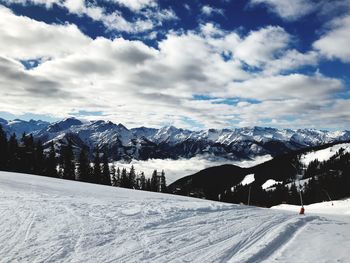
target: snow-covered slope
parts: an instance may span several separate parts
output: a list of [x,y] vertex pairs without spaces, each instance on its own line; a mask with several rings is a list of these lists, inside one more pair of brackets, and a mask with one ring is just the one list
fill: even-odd
[[163,194],[151,193],[29,175],[0,172],[0,262],[311,262],[347,262],[350,243],[350,218],[346,216],[336,218],[315,216],[300,216],[295,213],[226,204]]
[[337,144],[322,150],[312,151],[302,155],[301,154],[300,161],[306,166],[316,159],[321,162],[324,161],[328,160],[333,156],[341,149],[343,149],[345,154],[346,153],[350,152],[350,143],[340,143],[342,144]]
[[242,180],[240,184],[244,185],[248,185],[255,181],[254,174],[249,174],[245,176],[243,180]]

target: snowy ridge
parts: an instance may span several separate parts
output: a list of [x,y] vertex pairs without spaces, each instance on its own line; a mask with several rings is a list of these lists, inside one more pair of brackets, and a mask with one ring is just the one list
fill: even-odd
[[[299,252],[298,260],[306,262],[311,259],[316,262],[329,261],[346,262],[349,243],[349,217],[333,219],[314,216],[300,216],[295,213],[290,213],[258,208],[227,204],[177,196],[129,190],[29,175],[0,172],[0,226],[3,231],[0,237],[0,262],[161,262],[295,262],[294,253]],[[303,233],[313,230],[311,237]]]

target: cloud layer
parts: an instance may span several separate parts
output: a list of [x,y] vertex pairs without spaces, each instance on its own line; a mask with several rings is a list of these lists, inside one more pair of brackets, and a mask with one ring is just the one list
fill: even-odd
[[236,162],[228,161],[227,159],[214,157],[204,155],[202,156],[198,156],[188,159],[184,159],[182,158],[177,160],[167,159],[152,159],[145,161],[132,160],[131,163],[124,163],[116,162],[115,165],[121,169],[123,168],[130,169],[132,165],[138,173],[143,172],[146,177],[151,177],[153,171],[155,170],[160,171],[164,170],[166,174],[165,174],[168,185],[185,176],[193,174],[203,169],[214,166],[226,164],[231,163],[229,164],[237,165],[241,167],[251,167],[267,161],[271,159],[271,156],[267,155],[259,157],[253,160],[244,161]]
[[[323,60],[339,60],[345,63],[350,61],[348,33],[350,29],[349,17],[345,16],[331,20],[320,32],[318,38],[307,51],[299,51],[297,37],[279,25],[267,25],[247,32],[240,30],[226,30],[211,22],[200,20],[197,30],[169,30],[153,45],[119,36],[111,38],[102,37],[92,38],[81,32],[73,23],[49,24],[15,14],[8,8],[0,6],[0,83],[1,109],[18,115],[27,112],[63,117],[81,112],[102,112],[101,116],[86,116],[86,118],[103,118],[124,123],[131,127],[144,125],[157,127],[168,124],[192,129],[199,128],[259,125],[287,127],[346,128],[346,122],[350,121],[350,115],[339,109],[349,105],[348,99],[337,95],[347,92],[343,80],[326,76],[317,71],[317,64]],[[119,11],[108,11],[104,8],[81,1],[10,0],[16,3],[45,5],[48,9],[57,4],[71,13],[87,16],[117,30],[131,32],[148,30],[167,19],[176,19],[176,14],[170,9],[161,9],[155,0],[104,0],[117,4],[143,16],[142,20],[126,20]],[[284,14],[289,20],[298,18],[296,10],[305,4],[304,12],[313,12],[313,7],[308,9],[307,1],[270,1],[254,0],[252,4],[257,5],[263,2],[278,14]],[[213,7],[204,5],[201,10],[206,16],[223,13]],[[312,66],[312,71],[306,73],[299,69]],[[37,67],[25,67],[26,63],[34,63]],[[299,12],[299,17],[305,14]]]

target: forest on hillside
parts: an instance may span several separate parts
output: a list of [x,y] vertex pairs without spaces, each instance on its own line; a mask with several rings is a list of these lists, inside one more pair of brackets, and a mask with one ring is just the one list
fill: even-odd
[[[300,161],[300,154],[293,159],[292,169],[288,169],[291,172],[279,175],[281,182],[270,188],[263,189],[257,180],[248,185],[239,184],[231,188],[224,191],[220,196],[220,201],[232,203],[247,203],[249,198],[250,205],[269,207],[283,203],[298,205],[301,204],[300,193],[304,204],[308,204],[325,201],[341,199],[350,196],[350,154],[342,148],[328,160],[322,161],[316,159],[305,166]],[[303,176],[297,179],[298,174]],[[268,178],[268,173],[263,177]],[[250,192],[250,198],[248,197]]]
[[125,168],[121,169],[111,164],[106,153],[102,152],[97,148],[95,150],[91,161],[87,149],[82,149],[77,155],[71,141],[66,145],[61,148],[59,153],[57,153],[53,142],[51,140],[49,150],[44,152],[44,147],[40,141],[35,141],[32,135],[23,134],[19,140],[14,133],[8,139],[0,124],[0,170],[38,175],[92,183],[134,189],[157,192],[166,192],[166,180],[164,171],[160,172],[154,170],[151,176],[147,178],[143,172],[137,173],[132,165],[128,172]]

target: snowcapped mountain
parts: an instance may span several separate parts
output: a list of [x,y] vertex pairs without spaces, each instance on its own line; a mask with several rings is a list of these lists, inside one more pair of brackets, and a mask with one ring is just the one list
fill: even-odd
[[70,140],[78,148],[85,146],[91,151],[96,147],[102,148],[109,153],[114,160],[129,160],[133,159],[144,160],[151,158],[169,158],[176,159],[180,157],[189,158],[203,154],[222,157],[233,160],[247,159],[268,154],[274,156],[307,147],[321,145],[333,142],[350,140],[350,131],[339,131],[333,132],[311,129],[302,129],[296,130],[259,127],[248,127],[233,129],[213,129],[194,131],[168,126],[158,129],[143,127],[129,129],[121,124],[117,124],[107,121],[83,121],[73,118],[69,118],[53,123],[38,121],[26,121],[18,120],[8,121],[1,119],[0,123],[8,134],[15,133],[19,136],[24,132],[33,134],[35,138],[47,144],[52,141],[58,146],[67,144]]
[[39,120],[34,120],[26,121],[18,119],[13,120],[9,121],[0,118],[0,124],[8,135],[15,133],[17,137],[21,137],[24,132],[28,134],[33,132],[33,135],[42,130],[47,128],[50,124],[51,123]]
[[81,125],[83,124],[80,120],[73,118],[67,118],[62,121],[58,122],[56,122],[48,126],[47,131],[50,132],[55,133],[53,132],[58,132],[66,130],[72,127],[73,126]]

